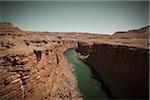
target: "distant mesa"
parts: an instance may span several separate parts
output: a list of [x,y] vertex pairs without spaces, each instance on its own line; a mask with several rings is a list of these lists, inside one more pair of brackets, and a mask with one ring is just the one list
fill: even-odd
[[150,26],[145,26],[147,27],[144,27],[140,29],[135,30],[123,31],[119,31],[114,33],[111,37],[114,38],[149,38],[149,30]]
[[[74,37],[76,34],[76,36],[80,36],[82,34],[83,36],[83,34],[87,36],[90,35],[95,36],[94,38],[100,36],[107,37],[107,36],[111,38],[120,38],[124,39],[133,38],[147,38],[145,39],[149,38],[149,31],[150,27],[148,24],[148,26],[138,29],[131,30],[125,31],[118,31],[111,35],[106,35],[108,34],[102,35],[104,34],[95,34],[94,32],[94,34],[86,32],[49,32],[41,33],[44,34],[51,34],[56,35],[56,33],[58,34],[61,33],[61,35],[66,35],[67,33],[67,36]],[[15,33],[24,32],[24,31],[19,28],[15,26],[10,22],[0,22],[0,33],[1,31],[0,35],[3,35]],[[29,34],[33,34],[38,32],[30,31],[31,32],[28,31]],[[93,37],[89,37],[91,38],[93,39]],[[38,33],[40,33],[39,31]]]
[[0,22],[0,31],[3,32],[18,32],[23,31],[19,28],[14,26],[12,23],[8,22]]

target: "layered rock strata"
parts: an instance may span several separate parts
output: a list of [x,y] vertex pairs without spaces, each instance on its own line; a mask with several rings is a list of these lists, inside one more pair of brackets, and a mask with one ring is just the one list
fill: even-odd
[[64,57],[63,52],[72,46],[74,46],[74,44],[69,44],[65,43],[65,45],[59,46],[49,50],[39,51],[35,51],[31,52],[27,55],[9,55],[1,56],[0,59],[0,88],[0,99],[5,100],[13,99],[14,100],[18,99],[33,100],[42,100],[46,99],[49,100],[68,99],[68,100],[73,99],[81,99],[79,92],[77,88],[76,80],[72,72],[71,66],[68,63]]
[[90,54],[86,60],[85,58],[85,63],[87,63],[90,67],[94,68],[100,77],[103,82],[107,87],[110,91],[114,98],[119,99],[148,99],[149,79],[149,50],[135,47],[132,47],[120,45],[102,44],[97,44],[89,45],[85,43],[78,43],[78,47],[76,50],[77,52],[82,54],[85,55]]
[[74,45],[65,43],[65,45],[59,46],[52,49],[54,50],[49,50],[39,51],[35,54],[35,51],[31,52],[27,55],[9,55],[1,56],[0,59],[0,88],[0,99],[3,100],[7,100],[11,99],[16,100],[16,99],[35,100],[42,100],[46,99],[49,100],[68,99],[68,100],[73,99],[81,99],[79,92],[77,88],[76,80],[72,73],[72,70],[70,66],[66,60],[63,55],[63,52],[72,46]]
[[[96,34],[84,34],[73,32],[42,32],[24,31],[16,27],[12,24],[8,22],[3,22],[5,23],[0,23],[0,100],[50,100],[78,100],[82,99],[78,90],[77,85],[76,79],[72,72],[72,68],[68,61],[64,57],[63,53],[68,49],[76,46],[77,41],[82,41],[87,43],[79,43],[77,50],[82,54],[87,55],[80,57],[88,64],[97,71],[103,82],[108,87],[115,98],[147,98],[148,94],[148,51],[147,49],[149,45],[148,38],[148,28],[143,28],[139,30],[130,31],[130,33],[135,33],[136,35],[126,36],[123,31],[123,37],[119,35],[111,36],[104,36]],[[96,43],[94,45],[89,43]],[[136,48],[130,46],[137,46]],[[98,44],[100,43],[106,43],[104,44]],[[125,46],[119,46],[121,45],[127,45]]]
[[72,72],[72,67],[64,57],[64,51],[75,46],[77,44],[73,41],[69,40],[64,40],[61,38],[53,37],[49,35],[41,34],[34,34],[31,32],[27,32],[16,29],[11,23],[4,23],[0,25],[0,34],[1,38],[0,43],[0,100],[82,100],[82,98],[77,87],[77,82],[75,77]]

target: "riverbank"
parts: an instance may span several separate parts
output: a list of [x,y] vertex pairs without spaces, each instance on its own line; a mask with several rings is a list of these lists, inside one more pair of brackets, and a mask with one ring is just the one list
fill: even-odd
[[74,65],[73,69],[74,67],[74,74],[76,75],[78,83],[78,87],[80,91],[83,95],[84,100],[93,100],[106,99],[104,100],[108,99],[107,95],[102,88],[102,86],[101,82],[94,78],[95,76],[96,75],[92,74],[92,72],[88,65],[85,64],[80,60],[76,58],[76,53],[74,48],[68,50],[64,53],[69,62],[73,64]]

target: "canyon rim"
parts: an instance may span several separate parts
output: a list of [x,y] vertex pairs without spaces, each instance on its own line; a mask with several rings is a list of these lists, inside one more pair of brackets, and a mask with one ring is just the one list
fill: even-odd
[[112,0],[73,0],[69,1],[63,0],[48,0],[38,1],[40,0],[15,1],[1,0],[0,3],[0,100],[149,100],[149,53],[150,48],[149,35],[150,26],[149,21],[149,0],[140,0],[136,1],[130,0],[125,1],[121,0],[114,1]]
[[83,95],[78,87],[78,81],[74,73],[74,69],[71,64],[64,56],[64,52],[71,48],[76,48],[77,55],[76,56],[93,69],[94,69],[102,83],[103,89],[115,99],[149,99],[149,26],[140,29],[125,31],[127,32],[117,32],[112,35],[102,35],[86,33],[56,32],[44,32],[24,31],[9,22],[4,22],[0,24],[0,100],[65,100],[84,100]]

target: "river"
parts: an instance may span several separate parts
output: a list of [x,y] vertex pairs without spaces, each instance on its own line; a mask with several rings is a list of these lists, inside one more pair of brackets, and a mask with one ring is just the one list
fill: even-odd
[[100,81],[95,80],[97,79],[92,78],[92,75],[91,70],[88,65],[87,65],[80,60],[76,57],[76,53],[74,48],[68,50],[64,53],[65,57],[69,60],[68,61],[74,65],[73,67],[74,69],[74,74],[76,75],[78,82],[78,88],[79,88],[81,93],[82,93],[84,100],[99,100],[106,99],[104,100],[108,99],[107,95],[106,94],[101,87],[101,85]]

